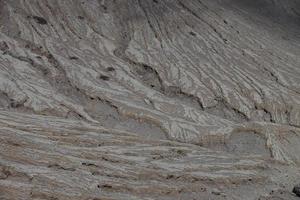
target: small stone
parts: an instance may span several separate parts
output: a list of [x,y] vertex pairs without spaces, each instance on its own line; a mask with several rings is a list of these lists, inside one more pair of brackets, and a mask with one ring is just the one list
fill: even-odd
[[112,71],[116,71],[115,70],[113,67],[109,67],[105,69],[110,72]]
[[296,194],[299,198],[300,196],[300,184],[298,185],[296,185],[293,189],[293,193]]
[[9,48],[6,42],[2,41],[0,43],[0,50],[5,52],[5,50],[6,52]]
[[151,101],[148,99],[144,99],[145,103],[149,105],[151,105]]
[[100,77],[99,78],[105,81],[111,80],[110,79],[110,77],[104,75],[100,75]]
[[46,19],[42,17],[36,16],[32,16],[33,19],[38,23],[42,25],[46,25],[48,23]]
[[221,191],[220,191],[217,189],[213,189],[211,193],[215,195],[221,195]]
[[70,56],[69,59],[72,60],[78,60],[79,58],[75,56]]

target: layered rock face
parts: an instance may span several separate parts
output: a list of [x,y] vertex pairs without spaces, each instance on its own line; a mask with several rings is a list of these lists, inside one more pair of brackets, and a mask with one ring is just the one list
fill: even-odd
[[298,199],[292,192],[293,186],[300,180],[300,4],[297,0],[82,0],[0,0],[0,200],[84,200],[117,199],[210,199],[246,200]]

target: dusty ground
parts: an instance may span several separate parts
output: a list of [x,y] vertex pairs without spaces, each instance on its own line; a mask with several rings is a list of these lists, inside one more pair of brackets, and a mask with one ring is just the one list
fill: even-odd
[[299,0],[80,0],[0,0],[0,200],[68,200],[139,199],[264,200],[295,200],[299,198],[292,194],[293,186],[300,182],[300,6]]

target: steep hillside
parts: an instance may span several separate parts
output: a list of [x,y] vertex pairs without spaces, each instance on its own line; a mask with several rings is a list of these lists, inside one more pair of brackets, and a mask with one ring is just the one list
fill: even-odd
[[292,193],[293,186],[300,181],[300,1],[294,0],[80,0],[0,0],[0,199],[9,200],[45,200],[152,199],[243,199],[247,200],[286,199],[298,199]]

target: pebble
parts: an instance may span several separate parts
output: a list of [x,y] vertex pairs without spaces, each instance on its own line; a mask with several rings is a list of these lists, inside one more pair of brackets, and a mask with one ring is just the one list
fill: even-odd
[[221,191],[217,189],[213,189],[211,193],[215,195],[221,195]]

